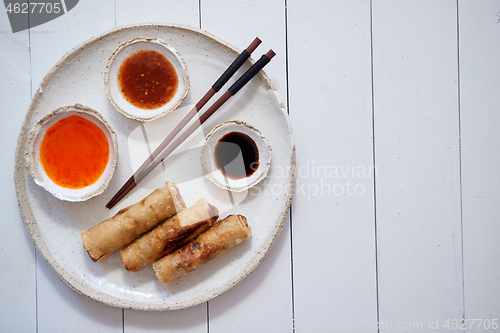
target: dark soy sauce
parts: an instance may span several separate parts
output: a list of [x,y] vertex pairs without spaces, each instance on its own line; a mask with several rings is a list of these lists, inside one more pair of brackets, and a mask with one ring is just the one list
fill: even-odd
[[236,180],[251,176],[259,167],[259,152],[256,143],[247,135],[240,132],[231,132],[221,137],[217,143],[214,150],[215,165],[222,173],[225,177]]

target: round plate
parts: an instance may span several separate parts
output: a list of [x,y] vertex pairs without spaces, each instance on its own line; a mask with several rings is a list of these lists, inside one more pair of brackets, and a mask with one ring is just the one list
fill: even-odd
[[[177,25],[148,24],[120,27],[90,39],[69,52],[47,73],[32,101],[19,136],[16,157],[15,185],[22,216],[31,238],[40,254],[60,279],[76,291],[93,299],[114,306],[145,310],[167,310],[185,308],[208,300],[229,289],[253,271],[265,257],[281,231],[292,199],[295,175],[295,150],[288,116],[269,78],[262,71],[235,96],[230,99],[168,158],[149,175],[125,198],[110,210],[104,206],[131,175],[191,108],[206,92],[241,51],[200,29]],[[200,198],[205,198],[219,209],[221,219],[232,213],[246,216],[252,229],[252,237],[192,272],[165,286],[157,280],[150,266],[137,273],[128,272],[122,267],[118,252],[101,263],[92,262],[82,246],[80,233],[117,213],[119,209],[139,201],[155,189],[161,187],[168,180],[176,183],[187,205],[192,205]],[[110,185],[104,193],[85,202],[72,203],[59,200],[38,186],[24,168],[24,152],[30,130],[44,116],[59,106],[84,104],[102,114],[116,131],[119,145],[119,162]],[[152,122],[142,123],[127,118],[115,111],[106,98],[103,76],[108,58],[121,43],[140,36],[147,36],[163,39],[181,53],[190,71],[191,90],[178,110]],[[267,178],[247,191],[234,193],[218,188],[206,178],[199,156],[206,136],[216,125],[229,120],[241,120],[252,124],[266,137],[272,149],[272,163]],[[227,88],[248,69],[253,61],[247,61],[228,83]],[[214,96],[207,108],[219,97]]]

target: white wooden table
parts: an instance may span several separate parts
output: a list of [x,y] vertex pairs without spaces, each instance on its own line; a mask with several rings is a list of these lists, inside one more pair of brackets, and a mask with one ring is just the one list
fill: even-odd
[[[331,331],[396,332],[464,332],[500,332],[500,1],[452,1],[352,0],[336,1],[262,0],[240,1],[186,0],[182,1],[83,0],[72,10],[53,21],[13,34],[4,8],[0,9],[0,90],[1,176],[0,305],[0,332],[281,332]],[[260,50],[273,49],[278,54],[266,70],[288,107],[297,147],[297,183],[289,220],[269,255],[251,275],[221,296],[192,308],[167,312],[144,312],[110,307],[81,296],[62,283],[34,250],[18,210],[13,178],[16,141],[31,98],[46,73],[67,51],[93,36],[120,25],[144,22],[169,22],[189,25],[207,30],[241,49],[257,36],[264,40]]]

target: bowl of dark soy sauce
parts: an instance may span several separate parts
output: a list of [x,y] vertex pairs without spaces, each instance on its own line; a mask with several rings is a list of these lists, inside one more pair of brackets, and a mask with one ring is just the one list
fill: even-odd
[[256,184],[266,177],[271,163],[271,148],[262,133],[254,127],[246,122],[234,120],[225,122],[217,126],[207,135],[201,155],[201,161],[205,172],[209,180],[216,185],[221,188],[236,192],[241,192],[248,189]]

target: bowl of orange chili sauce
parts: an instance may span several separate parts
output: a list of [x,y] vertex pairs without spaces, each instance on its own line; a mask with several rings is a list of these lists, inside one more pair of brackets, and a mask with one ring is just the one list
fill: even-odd
[[175,110],[183,101],[189,92],[190,84],[187,66],[178,51],[161,39],[154,38],[138,37],[119,45],[109,59],[104,74],[106,96],[115,109],[130,119],[146,122],[154,120]]
[[97,111],[79,104],[60,107],[44,117],[35,125],[30,134],[25,154],[26,168],[36,183],[61,200],[76,202],[85,201],[102,193],[108,186],[116,169],[118,154],[118,148],[116,134],[105,119]]

